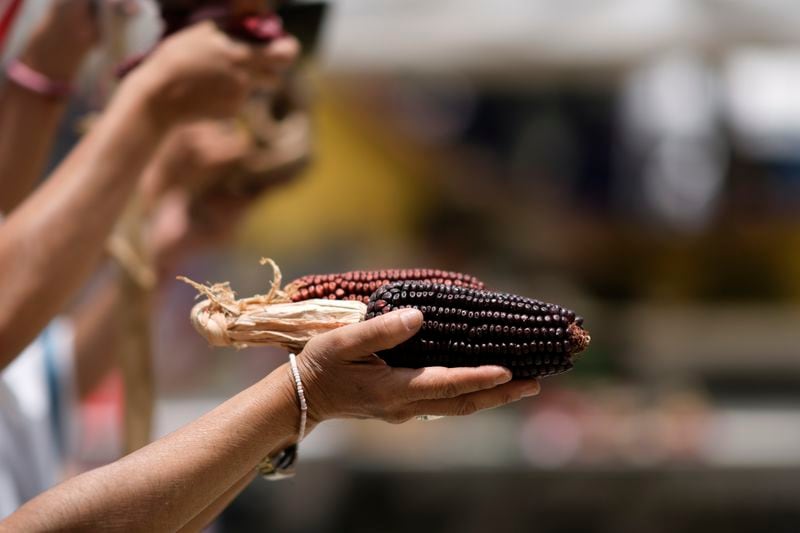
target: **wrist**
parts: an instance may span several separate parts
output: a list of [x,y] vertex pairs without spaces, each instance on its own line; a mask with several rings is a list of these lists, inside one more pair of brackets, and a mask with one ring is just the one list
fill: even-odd
[[120,86],[112,102],[112,107],[122,108],[122,112],[145,123],[152,133],[159,138],[165,136],[174,123],[170,118],[168,113],[164,113],[160,106],[158,95],[160,88],[156,80],[146,73],[134,72]]
[[[280,452],[275,454],[275,450],[263,457],[256,467],[257,472],[264,478],[273,481],[293,477],[295,473],[295,467],[298,457],[298,449],[309,428],[307,416],[307,404],[304,389],[295,354],[291,353],[289,357],[289,369],[294,390],[296,394],[299,414],[296,435],[294,440],[284,440],[279,448]],[[284,379],[281,387],[285,397],[291,387],[287,387]],[[276,371],[280,373],[287,370],[285,364]]]
[[56,80],[41,72],[31,67],[23,61],[15,60],[10,62],[6,68],[6,76],[7,80],[24,91],[26,93],[38,96],[52,101],[63,102],[73,93],[74,89],[71,83],[61,80]]
[[[313,364],[309,364],[308,357],[304,357],[302,351],[297,357],[297,364],[306,393],[307,403],[307,418],[309,427],[314,427],[320,423],[332,417],[322,408],[328,403],[322,398],[325,398],[318,386],[318,377],[321,370]],[[290,385],[294,387],[293,381]]]
[[[283,438],[268,451],[269,456],[278,452],[297,442],[300,426],[301,413],[299,401],[295,384],[289,363],[285,363],[273,371],[265,381],[264,397],[266,402],[271,402],[273,398],[278,400],[278,412],[265,418],[265,426],[272,432],[279,428]],[[305,433],[309,434],[318,423],[317,419],[312,419],[310,412],[306,424]],[[305,379],[301,370],[301,377],[305,385]]]
[[38,32],[32,39],[29,45],[21,55],[19,59],[28,66],[52,79],[65,83],[71,82],[76,75],[83,61],[91,46],[83,46],[66,42],[59,42],[57,47],[58,53],[53,53],[53,46],[46,42],[48,37],[41,34],[44,32]]
[[169,106],[163,102],[163,96],[168,89],[161,76],[147,68],[138,68],[126,77],[118,92],[126,101],[130,101],[137,111],[157,128],[164,133],[179,122],[169,110]]

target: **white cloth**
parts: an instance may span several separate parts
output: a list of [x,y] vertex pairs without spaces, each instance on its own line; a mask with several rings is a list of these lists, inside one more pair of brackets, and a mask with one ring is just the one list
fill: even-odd
[[73,353],[73,332],[68,320],[56,319],[28,348],[0,373],[0,520],[9,515],[26,501],[55,484],[61,479],[63,458],[71,447],[74,433],[69,414],[76,412]]

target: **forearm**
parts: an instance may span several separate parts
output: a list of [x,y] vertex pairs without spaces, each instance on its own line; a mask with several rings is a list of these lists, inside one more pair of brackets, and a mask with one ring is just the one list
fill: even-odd
[[247,486],[257,476],[254,469],[237,482],[210,505],[203,510],[180,529],[180,532],[190,533],[202,530],[213,522],[221,513]]
[[59,121],[65,108],[65,100],[47,98],[24,89],[9,81],[0,86],[0,192],[0,212],[9,213],[27,196],[43,171],[53,142]]
[[[68,101],[66,97],[48,97],[19,86],[14,81],[6,81],[0,88],[0,192],[0,212],[8,214],[27,196],[44,170],[62,116]],[[57,55],[53,53],[54,37],[60,30],[54,27],[55,15],[49,14],[34,34],[19,59],[22,63],[49,78],[61,82],[70,82],[74,77],[91,45],[91,41],[78,38],[60,38]]]
[[131,93],[137,90],[135,83],[113,103],[108,111],[87,136],[57,169],[49,180],[12,213],[0,229],[0,288],[4,295],[0,308],[0,369],[25,347],[86,280],[102,255],[105,241],[134,188],[138,177],[163,136],[165,128],[154,120],[150,111],[144,108],[145,100]]
[[15,530],[65,530],[80,528],[101,531],[117,530],[132,531],[172,531],[180,529],[194,520],[201,521],[207,516],[203,512],[235,491],[242,479],[249,475],[262,457],[285,447],[293,441],[297,431],[298,409],[288,366],[284,365],[260,382],[189,425],[116,462],[67,481],[33,499],[10,517],[6,525]]

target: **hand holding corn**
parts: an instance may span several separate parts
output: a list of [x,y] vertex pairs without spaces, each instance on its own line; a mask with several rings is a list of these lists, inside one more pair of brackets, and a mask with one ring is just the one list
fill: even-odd
[[[286,363],[258,382],[191,423],[116,462],[69,479],[25,504],[0,526],[14,531],[49,530],[200,531],[254,476],[254,466],[266,455],[271,455],[293,443],[297,437],[298,402],[291,374]],[[316,336],[297,357],[309,406],[308,432],[322,420],[345,417],[376,418],[398,423],[416,415],[462,415],[508,403],[539,392],[537,381],[511,381],[510,371],[494,366],[449,369],[436,366],[417,370],[390,367],[371,353],[388,349],[414,335],[423,322],[420,311],[406,309]]]
[[535,380],[511,381],[513,375],[508,369],[491,365],[468,368],[449,368],[434,366],[417,369],[391,367],[373,353],[393,348],[415,335],[423,324],[422,312],[412,309],[404,309],[366,321],[339,328],[311,339],[298,357],[303,383],[309,397],[309,418],[314,423],[335,418],[373,418],[399,424],[419,415],[466,415],[507,404],[539,393],[539,383]]

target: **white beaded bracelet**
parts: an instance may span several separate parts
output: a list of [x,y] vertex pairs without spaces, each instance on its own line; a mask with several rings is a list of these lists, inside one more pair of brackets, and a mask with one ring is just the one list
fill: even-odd
[[300,407],[300,421],[297,444],[304,439],[306,429],[308,408],[297,362],[296,355],[293,353],[289,353],[289,358],[292,375],[293,375]]
[[295,386],[300,408],[300,421],[297,442],[279,453],[277,456],[271,457],[267,456],[257,465],[257,470],[262,477],[269,480],[278,480],[288,478],[294,476],[295,472],[294,466],[296,462],[298,454],[298,445],[304,438],[306,429],[308,408],[304,390],[295,354],[290,352],[289,359],[292,376]]

